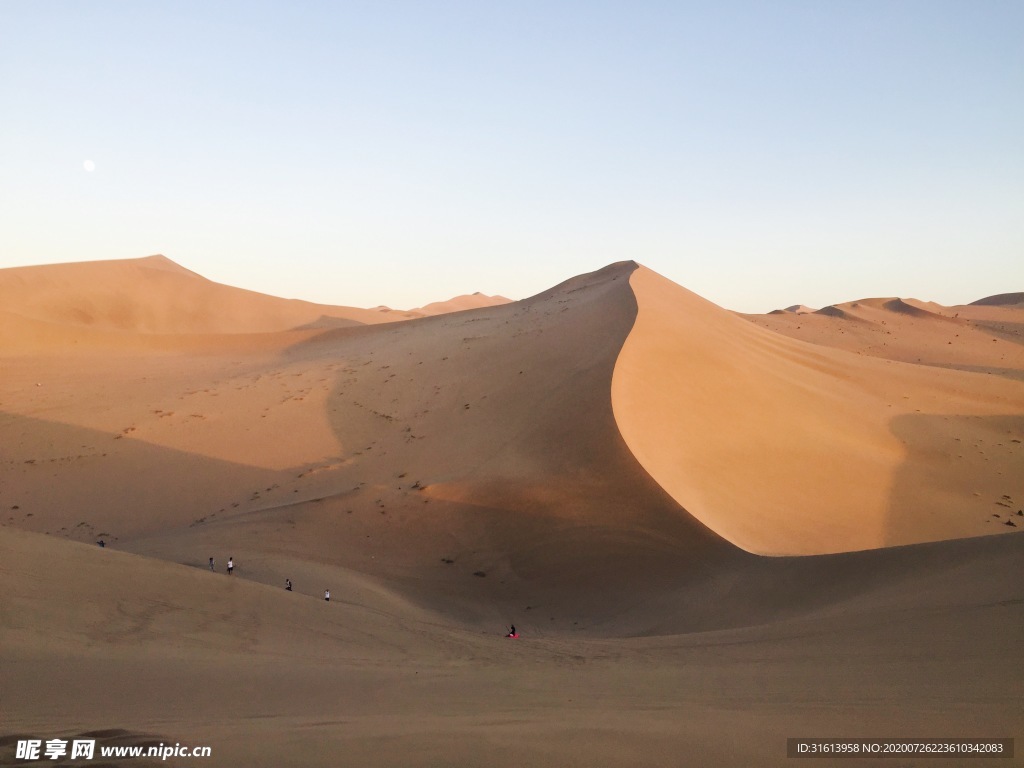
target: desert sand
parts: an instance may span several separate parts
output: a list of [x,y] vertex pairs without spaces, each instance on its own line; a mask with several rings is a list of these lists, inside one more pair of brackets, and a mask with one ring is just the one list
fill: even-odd
[[[0,659],[0,765],[13,764],[16,739],[96,734],[105,743],[147,741],[211,746],[212,758],[109,763],[239,766],[786,765],[787,736],[1022,738],[1024,626],[1024,357],[1024,307],[1011,299],[947,308],[907,299],[865,300],[816,312],[736,316],[633,262],[612,265],[518,302],[475,294],[405,312],[311,305],[219,286],[163,257],[0,270]],[[911,757],[854,764],[963,765]],[[502,637],[510,622],[522,633],[517,641]]]

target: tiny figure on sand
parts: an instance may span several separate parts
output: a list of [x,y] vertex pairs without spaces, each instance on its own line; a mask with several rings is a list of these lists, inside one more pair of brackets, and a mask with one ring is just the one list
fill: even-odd
[[227,572],[230,576],[233,572],[234,568],[233,558],[229,557],[227,564]]
[[213,573],[215,570],[215,561],[213,557],[209,557],[209,568]]
[[286,578],[285,583],[285,587],[286,591],[293,591],[292,583],[291,580]]
[[506,637],[515,639],[519,637],[519,636],[513,623],[510,628],[510,631],[506,635]]
[[330,593],[329,589],[325,591],[325,598],[324,596],[325,601],[329,602],[330,600]]

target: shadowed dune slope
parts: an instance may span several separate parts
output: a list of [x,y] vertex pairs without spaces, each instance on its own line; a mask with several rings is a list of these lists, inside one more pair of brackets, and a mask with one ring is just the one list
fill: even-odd
[[[1011,531],[991,517],[1024,497],[1024,454],[1020,441],[1024,416],[1024,385],[1006,378],[907,364],[807,343],[759,327],[708,302],[642,267],[630,277],[638,302],[638,317],[616,366],[612,387],[614,412],[624,440],[645,469],[678,503],[716,532],[748,551],[766,554],[809,554],[846,551]],[[866,310],[915,319],[927,308],[884,300]],[[805,323],[808,316],[791,316],[787,323]],[[932,481],[921,488],[905,478]],[[955,327],[943,317],[939,325]]]

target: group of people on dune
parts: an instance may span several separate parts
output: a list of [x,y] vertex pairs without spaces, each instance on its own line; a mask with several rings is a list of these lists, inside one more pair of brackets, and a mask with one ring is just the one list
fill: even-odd
[[[232,575],[234,570],[234,562],[233,557],[228,557],[226,571],[228,575]],[[215,573],[216,567],[215,558],[210,556],[208,563],[210,571]],[[289,578],[285,578],[285,590],[290,592],[293,591],[293,586],[292,582]],[[325,588],[324,595],[325,601],[330,602],[330,590]]]
[[[234,570],[234,562],[233,557],[229,556],[227,562],[226,571],[228,575],[232,575]],[[512,624],[508,633],[505,636],[509,638],[518,638],[519,635],[514,624]],[[293,591],[293,584],[290,578],[285,578],[285,590],[290,592]],[[216,568],[215,558],[211,556],[208,562],[209,568],[211,572],[215,572]],[[330,589],[324,589],[324,600],[330,603]]]

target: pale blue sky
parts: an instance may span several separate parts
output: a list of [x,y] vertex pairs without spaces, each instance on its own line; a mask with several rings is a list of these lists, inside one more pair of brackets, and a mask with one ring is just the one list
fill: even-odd
[[405,308],[475,290],[521,298],[616,260],[634,259],[725,307],[756,313],[799,302],[818,306],[867,296],[903,295],[953,304],[1024,287],[1024,5],[1014,2],[524,2],[49,2],[0,0],[0,267],[163,254],[211,279],[277,295],[340,304]]

